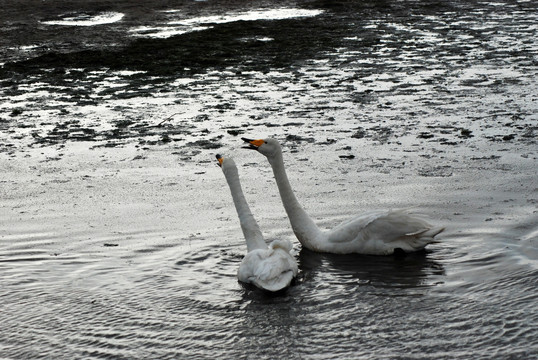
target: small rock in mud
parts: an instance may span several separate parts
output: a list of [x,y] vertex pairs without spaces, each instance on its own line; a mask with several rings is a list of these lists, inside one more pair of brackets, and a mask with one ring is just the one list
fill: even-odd
[[117,128],[125,128],[129,126],[134,124],[135,122],[133,120],[127,119],[123,119],[125,120],[120,120],[114,123]]
[[298,142],[306,142],[311,143],[315,142],[315,139],[311,137],[304,137],[297,135],[293,135],[289,134],[291,135],[287,135],[286,139],[287,141]]
[[376,126],[370,129],[376,131],[376,135],[374,135],[373,140],[379,141],[381,144],[388,142],[388,139],[393,135],[393,131],[390,127]]
[[458,142],[456,141],[450,141],[449,139],[445,138],[441,138],[439,141],[440,144],[442,145],[446,145],[453,146],[458,145]]
[[278,124],[276,124],[267,122],[263,124],[265,126],[270,128],[271,127],[279,127],[282,125]]
[[244,133],[245,132],[244,130],[236,129],[229,129],[231,130],[227,130],[227,133],[233,136],[237,136]]
[[201,148],[206,149],[217,149],[222,147],[223,146],[220,142],[208,140],[198,140],[196,141],[187,143],[186,145],[188,146]]
[[418,138],[425,139],[429,139],[434,137],[434,135],[432,133],[428,132],[422,132],[416,137]]
[[427,177],[449,177],[453,175],[453,174],[452,170],[450,166],[439,166],[435,167],[431,167],[420,169],[419,169],[418,173],[420,176]]
[[197,115],[193,120],[193,122],[201,122],[208,121],[210,120],[209,115],[205,114],[199,114],[201,115]]
[[325,140],[327,141],[319,142],[320,145],[329,145],[334,144],[338,141],[336,139],[328,138]]
[[462,128],[460,131],[460,138],[470,138],[475,136],[473,134],[472,136],[472,131],[468,129]]
[[491,156],[473,157],[469,158],[472,160],[496,160],[500,158],[501,158],[501,156],[495,155],[491,155]]
[[165,134],[163,134],[160,140],[160,143],[164,143],[163,144],[171,142],[172,140],[169,135]]
[[302,126],[305,124],[301,122],[289,122],[282,125],[285,126]]
[[359,127],[357,131],[352,135],[351,134],[351,138],[354,138],[359,139],[364,138],[367,134],[366,130],[364,129],[365,128]]
[[18,108],[14,108],[10,114],[11,117],[15,117],[21,115],[23,112],[23,110]]
[[216,109],[221,113],[226,111],[227,110],[231,110],[235,109],[235,105],[231,103],[221,103],[223,104],[218,104],[213,107]]

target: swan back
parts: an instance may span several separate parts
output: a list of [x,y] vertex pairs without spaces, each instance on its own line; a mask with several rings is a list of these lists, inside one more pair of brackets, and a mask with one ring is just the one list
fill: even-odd
[[296,261],[289,252],[288,248],[291,248],[291,243],[287,242],[289,246],[281,247],[286,241],[276,240],[266,249],[257,249],[247,253],[242,262],[238,271],[238,279],[243,282],[247,283],[251,283],[260,288],[268,291],[275,292],[282,290],[288,287],[296,276],[298,272],[298,267]]
[[400,249],[406,252],[412,252],[422,250],[426,245],[436,242],[433,237],[443,231],[443,227],[434,227],[406,210],[388,210],[371,212],[342,223],[329,231],[322,251],[336,253],[356,253],[378,255],[386,255],[393,254],[396,249]]

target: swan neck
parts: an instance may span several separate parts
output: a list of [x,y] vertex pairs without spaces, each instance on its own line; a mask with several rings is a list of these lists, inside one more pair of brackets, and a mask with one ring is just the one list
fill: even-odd
[[266,249],[267,247],[260,229],[250,209],[243,193],[238,174],[236,169],[231,169],[235,171],[228,171],[224,173],[229,186],[233,200],[239,219],[241,228],[247,244],[247,251],[249,252],[256,249]]
[[298,201],[290,184],[287,175],[282,155],[281,152],[270,160],[276,182],[285,210],[289,218],[293,230],[300,243],[308,247],[315,247],[313,243],[318,239],[321,232]]

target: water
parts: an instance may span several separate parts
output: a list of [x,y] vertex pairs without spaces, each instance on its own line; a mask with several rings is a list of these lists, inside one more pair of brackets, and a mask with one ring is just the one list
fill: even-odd
[[[532,358],[536,353],[536,260],[514,261],[527,256],[514,249],[510,238],[504,239],[494,234],[466,234],[424,254],[415,254],[404,258],[320,255],[302,249],[297,255],[301,271],[297,284],[283,296],[273,297],[239,286],[234,275],[242,256],[240,244],[207,244],[208,239],[199,239],[187,246],[174,243],[146,248],[125,249],[124,245],[97,252],[53,255],[36,246],[56,240],[43,235],[13,243],[2,251],[3,305],[2,333],[10,335],[2,340],[3,354],[14,358],[73,357],[117,358],[180,357],[206,358],[210,357],[305,358],[379,357],[400,358],[454,358],[471,356],[477,358]],[[139,245],[158,234],[130,234],[130,241]],[[459,249],[464,241],[476,245]],[[485,237],[492,243],[484,249]]]
[[[538,86],[538,3],[531,1],[429,3],[406,1],[378,4],[374,2],[255,2],[220,5],[207,1],[184,2],[172,5],[127,3],[35,6],[26,0],[3,9],[1,45],[0,98],[0,358],[265,358],[270,359],[417,358],[530,359],[538,357],[538,246],[536,135]],[[300,272],[297,282],[282,296],[272,297],[237,283],[236,272],[246,248],[225,182],[213,158],[216,152],[232,154],[236,159],[249,203],[267,239],[292,236],[267,163],[261,155],[241,149],[240,133],[250,137],[275,136],[283,142],[290,180],[301,202],[322,227],[329,227],[367,209],[413,207],[447,229],[426,252],[401,257],[341,256],[308,252],[293,239]]]

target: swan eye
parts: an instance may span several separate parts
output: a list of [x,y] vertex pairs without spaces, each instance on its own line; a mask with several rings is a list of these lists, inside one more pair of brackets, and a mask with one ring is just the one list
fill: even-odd
[[267,144],[267,141],[264,141],[264,144]]

